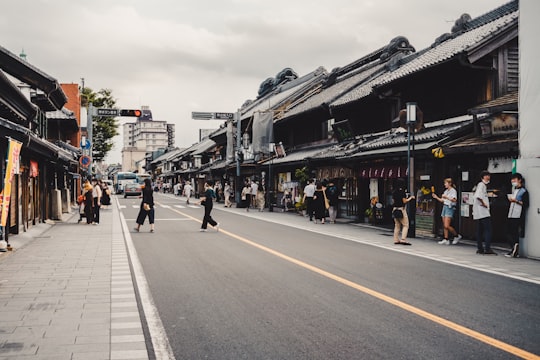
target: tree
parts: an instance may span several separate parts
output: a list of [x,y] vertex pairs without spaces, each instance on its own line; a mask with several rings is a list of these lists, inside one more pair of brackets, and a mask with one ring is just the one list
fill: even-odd
[[[97,161],[102,161],[112,149],[113,145],[113,137],[119,134],[118,131],[118,125],[114,118],[115,117],[93,117],[93,159]],[[96,93],[90,88],[83,88],[81,103],[83,107],[88,107],[88,103],[92,103],[94,107],[114,108],[116,104],[116,99],[113,98],[111,89],[101,89]]]

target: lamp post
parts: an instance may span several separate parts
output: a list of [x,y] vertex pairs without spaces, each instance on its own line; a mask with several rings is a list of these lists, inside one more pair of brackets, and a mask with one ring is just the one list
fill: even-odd
[[[409,195],[414,195],[414,135],[416,123],[416,102],[406,102],[407,120],[407,130],[408,134],[407,139],[407,183]],[[408,236],[415,239],[416,233],[416,197],[414,200],[414,207],[410,205],[408,206],[409,228]]]

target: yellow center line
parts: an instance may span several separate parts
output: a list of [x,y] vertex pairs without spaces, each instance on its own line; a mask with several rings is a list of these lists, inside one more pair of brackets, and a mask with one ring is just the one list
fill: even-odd
[[[272,249],[220,228],[220,232],[230,237],[245,243],[308,270],[364,293],[409,312],[417,315],[440,325],[504,351],[521,358],[526,359],[535,359],[540,360],[540,356],[529,352],[491,337],[433,314],[399,300],[346,279],[317,267]],[[175,209],[171,209],[179,214],[195,221],[201,223],[202,221]]]

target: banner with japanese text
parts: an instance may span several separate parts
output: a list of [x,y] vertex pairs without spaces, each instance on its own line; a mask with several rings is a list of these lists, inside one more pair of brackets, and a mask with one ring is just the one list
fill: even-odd
[[5,172],[5,176],[2,193],[0,193],[0,208],[1,212],[0,221],[0,226],[5,227],[7,223],[11,195],[13,176],[14,174],[19,172],[20,154],[22,143],[12,139],[9,140],[6,169]]

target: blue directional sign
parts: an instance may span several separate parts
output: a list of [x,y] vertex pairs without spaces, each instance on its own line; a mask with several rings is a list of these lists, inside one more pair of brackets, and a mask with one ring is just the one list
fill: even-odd
[[81,139],[81,144],[80,144],[82,149],[90,149],[91,147],[91,142],[87,139],[83,139],[82,141]]

